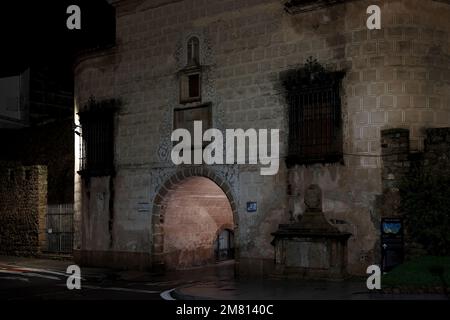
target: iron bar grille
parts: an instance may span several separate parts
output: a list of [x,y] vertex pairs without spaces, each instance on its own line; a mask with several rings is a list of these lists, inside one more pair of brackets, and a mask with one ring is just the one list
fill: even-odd
[[321,163],[330,163],[342,161],[342,137],[341,104],[340,100],[339,83],[328,86],[303,88],[297,92],[288,94],[289,114],[289,148],[287,160],[287,165]]
[[57,205],[48,205],[47,212],[46,226],[47,236],[47,251],[53,253],[63,253],[68,254],[72,253],[73,247],[73,212],[74,214],[73,204],[61,204]]
[[80,118],[82,130],[82,147],[81,145],[80,173],[91,176],[100,176],[111,175],[113,168],[114,147],[113,122],[114,118],[112,112],[85,112]]

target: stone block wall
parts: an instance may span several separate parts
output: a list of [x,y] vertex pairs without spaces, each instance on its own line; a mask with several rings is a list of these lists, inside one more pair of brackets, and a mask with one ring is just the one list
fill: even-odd
[[[301,215],[304,189],[311,184],[318,184],[323,191],[325,216],[340,228],[353,234],[349,241],[349,272],[365,274],[366,266],[376,262],[378,211],[377,198],[383,193],[381,130],[400,127],[410,130],[410,149],[421,150],[424,137],[423,128],[448,126],[450,113],[450,64],[448,44],[450,5],[437,1],[401,0],[353,1],[291,16],[283,8],[284,1],[272,0],[213,1],[199,0],[171,1],[124,1],[116,2],[117,33],[116,46],[110,50],[95,53],[81,58],[75,69],[75,93],[76,107],[84,104],[92,94],[98,99],[119,98],[125,103],[117,116],[115,139],[116,192],[114,201],[113,244],[109,250],[125,252],[146,253],[151,246],[146,237],[151,232],[152,214],[139,214],[136,209],[137,203],[152,203],[160,187],[178,170],[170,161],[170,137],[173,121],[173,109],[184,106],[179,104],[179,72],[185,65],[186,42],[193,34],[200,39],[201,63],[204,67],[202,78],[202,102],[210,102],[212,106],[213,126],[217,128],[280,128],[281,171],[275,176],[260,177],[258,167],[244,166],[235,167],[214,166],[210,169],[228,181],[236,200],[239,213],[239,249],[242,272],[258,272],[273,262],[274,253],[270,233],[276,231],[278,223],[287,223],[292,215]],[[342,87],[342,118],[344,130],[344,164],[298,166],[288,170],[284,165],[288,137],[286,103],[280,91],[280,74],[303,65],[311,55],[329,69],[347,72]],[[369,31],[366,26],[367,6],[379,4],[382,11],[382,30]],[[89,188],[76,176],[76,221],[80,222],[83,195],[82,188]],[[249,214],[245,211],[246,201],[258,201],[258,212]]]
[[401,182],[409,172],[410,168],[410,161],[409,157],[410,149],[410,133],[408,129],[388,129],[386,130],[382,130],[381,134],[382,138],[381,144],[382,150],[383,168],[382,173],[383,189],[385,192],[392,189],[398,188]]
[[47,168],[44,166],[15,166],[12,164],[0,163],[0,199],[0,255],[8,255],[31,256],[39,254],[46,244],[46,236],[45,229],[46,223],[45,219],[47,206]]
[[424,161],[424,166],[430,168],[441,174],[450,174],[450,128],[430,128],[426,130],[426,138],[424,144],[424,153],[423,157]]
[[48,173],[48,204],[73,203],[74,185],[73,186],[74,172],[74,157],[73,118],[68,119],[51,122],[46,124],[16,130],[0,129],[0,147],[2,151],[0,155],[0,161],[11,161],[26,166],[41,165],[47,167]]

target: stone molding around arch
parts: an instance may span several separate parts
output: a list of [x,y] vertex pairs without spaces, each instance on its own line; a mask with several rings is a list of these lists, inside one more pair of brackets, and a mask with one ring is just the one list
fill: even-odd
[[211,170],[203,167],[193,167],[189,168],[183,168],[171,176],[160,188],[154,199],[152,213],[152,253],[151,251],[153,269],[160,270],[165,270],[163,253],[164,247],[164,233],[162,224],[164,223],[164,219],[167,207],[167,198],[168,194],[187,178],[194,177],[202,177],[207,178],[214,182],[225,194],[230,204],[233,216],[234,226],[235,256],[235,260],[238,261],[239,257],[238,223],[238,215],[237,204],[230,185],[227,181],[220,177]]

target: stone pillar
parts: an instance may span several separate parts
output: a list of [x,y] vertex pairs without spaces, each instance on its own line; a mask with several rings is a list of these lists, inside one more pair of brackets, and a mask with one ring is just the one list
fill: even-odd
[[381,210],[381,217],[392,217],[399,216],[400,197],[399,186],[401,182],[409,172],[410,167],[409,154],[409,130],[407,129],[397,128],[399,129],[389,129],[381,131],[382,158],[383,162],[382,173],[382,182],[383,190]]
[[381,131],[383,168],[382,177],[383,189],[397,188],[401,181],[409,171],[410,164],[409,159],[409,129],[389,129]]
[[37,208],[38,230],[38,247],[39,253],[47,249],[47,245],[46,228],[47,206],[47,198],[48,184],[47,179],[48,175],[48,171],[46,166],[35,166],[35,171],[37,182],[37,191],[36,189],[37,197]]
[[409,129],[396,128],[396,129],[381,130],[382,148],[382,158],[383,162],[382,171],[382,179],[383,193],[381,197],[380,224],[381,265],[383,270],[389,270],[404,260],[404,225],[394,234],[385,230],[384,225],[402,223],[401,202],[400,186],[402,182],[409,174],[411,165],[409,153],[410,149]]
[[4,165],[0,164],[0,203],[0,254],[6,255],[29,256],[34,256],[39,254],[42,250],[46,248],[46,236],[45,232],[46,226],[47,196],[47,168],[44,166],[24,166],[13,164],[8,164]]
[[426,133],[424,157],[424,165],[427,169],[431,169],[438,172],[449,174],[450,170],[450,128],[430,128],[426,129]]

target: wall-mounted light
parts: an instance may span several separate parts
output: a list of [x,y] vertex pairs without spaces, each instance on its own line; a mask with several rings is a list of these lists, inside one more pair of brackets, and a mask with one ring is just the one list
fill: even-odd
[[76,134],[81,137],[81,132],[77,131],[78,128],[82,129],[80,128],[82,127],[74,123],[72,126],[72,128],[75,134]]

